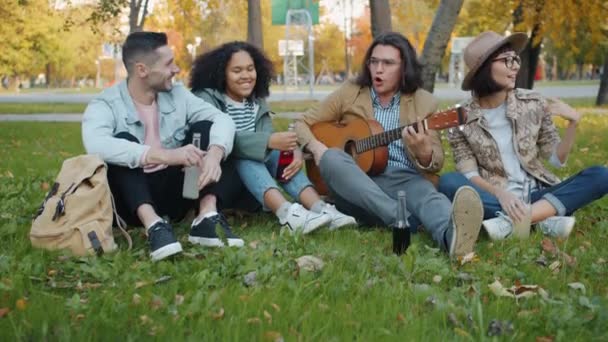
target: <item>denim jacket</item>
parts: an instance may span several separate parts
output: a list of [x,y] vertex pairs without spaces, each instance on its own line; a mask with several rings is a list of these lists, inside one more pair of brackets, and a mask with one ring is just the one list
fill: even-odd
[[[270,151],[268,147],[268,142],[273,131],[272,121],[270,116],[271,112],[264,98],[255,100],[259,106],[255,121],[255,131],[237,131],[235,136],[234,157],[241,159],[248,159],[258,161],[264,161]],[[202,90],[194,93],[225,113],[226,105],[223,93],[215,89],[206,88]]]
[[[512,140],[516,154],[523,169],[537,180],[547,185],[555,185],[560,181],[558,177],[548,170],[543,162],[553,154],[560,138],[552,119],[552,114],[548,111],[546,100],[538,93],[522,89],[516,89],[508,93],[507,100],[506,117],[511,122],[513,130]],[[478,171],[480,176],[494,186],[505,188],[507,184],[507,177],[498,147],[487,127],[487,123],[477,101],[472,98],[464,103],[464,108],[467,112],[467,122],[461,130],[455,129],[449,131],[448,140],[451,146],[457,170],[462,173]]]
[[[146,129],[140,120],[125,80],[105,90],[89,103],[84,114],[82,124],[82,136],[85,149],[90,154],[98,154],[105,162],[132,168],[141,167],[142,156],[150,147],[143,144]],[[221,112],[211,105],[195,96],[181,84],[176,84],[170,91],[158,93],[156,99],[159,111],[159,126],[161,143],[163,148],[172,149],[182,146],[190,124],[200,121],[207,120],[213,122],[210,132],[209,145],[217,145],[223,148],[225,152],[225,158],[232,151],[235,131],[235,125],[231,118]],[[136,137],[142,143],[137,143],[113,137],[120,132],[127,132]]]

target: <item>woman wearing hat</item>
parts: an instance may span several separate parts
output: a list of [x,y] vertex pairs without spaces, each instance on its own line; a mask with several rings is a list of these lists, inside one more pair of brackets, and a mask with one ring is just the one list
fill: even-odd
[[[468,114],[466,123],[461,130],[456,129],[449,132],[448,137],[458,171],[441,176],[439,190],[451,198],[461,185],[472,185],[479,193],[484,204],[484,218],[483,225],[492,239],[502,239],[510,235],[513,230],[513,224],[523,220],[527,213],[526,198],[531,204],[531,223],[537,223],[544,233],[554,236],[568,237],[575,223],[573,212],[587,204],[604,196],[608,191],[608,168],[601,166],[590,167],[563,181],[545,167],[544,160],[556,167],[563,167],[575,140],[576,128],[582,115],[560,100],[548,100],[536,92],[514,88],[521,61],[518,55],[527,43],[527,35],[518,32],[505,38],[494,32],[484,32],[475,38],[464,50],[464,59],[469,70],[462,84],[462,89],[471,91],[472,97],[463,104]],[[553,114],[568,120],[564,135],[561,139],[552,119]]]

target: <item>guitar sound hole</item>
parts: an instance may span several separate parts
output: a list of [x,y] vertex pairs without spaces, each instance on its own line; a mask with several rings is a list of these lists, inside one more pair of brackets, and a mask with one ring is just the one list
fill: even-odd
[[356,156],[356,146],[354,141],[350,140],[345,143],[345,145],[344,149],[346,153],[352,156]]

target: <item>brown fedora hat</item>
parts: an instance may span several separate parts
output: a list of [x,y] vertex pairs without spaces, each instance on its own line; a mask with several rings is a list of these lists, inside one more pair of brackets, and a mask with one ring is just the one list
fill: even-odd
[[498,49],[506,44],[510,44],[514,51],[519,54],[524,48],[527,42],[528,38],[525,33],[515,33],[509,36],[504,37],[493,31],[486,31],[477,36],[464,50],[464,60],[467,67],[468,71],[462,83],[461,90],[470,90],[470,83],[473,77],[481,66],[487,59],[491,55]]

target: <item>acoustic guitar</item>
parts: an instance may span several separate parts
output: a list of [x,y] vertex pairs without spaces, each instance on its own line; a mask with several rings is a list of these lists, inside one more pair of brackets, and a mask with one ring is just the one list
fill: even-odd
[[[311,130],[314,136],[328,147],[340,149],[351,155],[359,167],[366,173],[370,175],[376,175],[382,173],[388,164],[388,145],[392,142],[402,138],[402,130],[409,125],[417,129],[416,124],[405,125],[385,132],[382,126],[377,120],[367,120],[358,118],[345,123],[337,121],[320,122],[311,126]],[[420,121],[425,129],[439,130],[462,125],[466,122],[466,114],[463,108],[455,107],[444,111],[437,112]],[[308,177],[315,186],[316,190],[322,195],[328,195],[328,189],[321,176],[319,169],[312,158],[307,158],[306,163]]]

